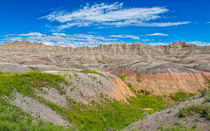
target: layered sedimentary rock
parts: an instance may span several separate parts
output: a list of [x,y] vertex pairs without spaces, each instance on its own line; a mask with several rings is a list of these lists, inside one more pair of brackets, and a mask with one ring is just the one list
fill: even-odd
[[179,91],[189,92],[194,93],[198,91],[200,89],[206,87],[206,80],[202,73],[199,72],[192,69],[189,69],[179,65],[175,64],[160,64],[162,65],[155,66],[147,69],[137,74],[136,79],[136,84],[133,85],[141,92],[143,90],[148,90],[152,93],[154,93],[160,95],[172,93]]
[[171,54],[175,55],[174,53],[194,53],[199,53],[203,54],[206,53],[210,53],[209,48],[210,50],[210,46],[204,47],[206,46],[198,46],[191,44],[190,44],[183,42],[174,42],[168,45],[156,46],[151,46],[147,44],[143,44],[139,42],[136,42],[132,44],[121,43],[101,44],[96,47],[92,48],[86,47],[88,46],[83,47],[79,47],[75,49],[69,46],[70,47],[52,46],[48,46],[42,43],[31,43],[27,41],[23,40],[25,41],[17,41],[13,43],[5,43],[1,45],[0,44],[1,49],[4,48],[20,50],[23,49],[27,50],[28,49],[34,49],[34,51],[46,50],[50,52],[51,51],[55,50],[59,53],[62,53],[58,51],[63,51],[67,53],[74,54],[74,53],[87,54],[119,54],[130,55],[128,54],[135,55],[158,55]]
[[150,63],[128,65],[124,68],[118,70],[116,67],[112,67],[107,70],[103,70],[103,71],[114,74],[118,76],[123,75],[125,76],[125,81],[131,83],[138,93],[144,93],[142,94],[149,93],[155,95],[166,95],[180,91],[186,92],[197,93],[198,90],[206,87],[206,74],[203,72],[198,71],[190,68],[185,67],[182,65],[177,64],[173,63],[164,63],[152,62]]
[[49,73],[53,73],[63,75],[65,75],[68,81],[69,81],[69,85],[65,87],[66,92],[66,96],[71,99],[87,104],[92,101],[100,101],[100,97],[106,97],[117,100],[118,101],[122,101],[127,102],[127,98],[131,97],[132,96],[136,97],[135,96],[126,84],[121,80],[117,77],[113,75],[101,72],[102,73],[86,73],[78,71],[58,72],[60,71],[46,71]]
[[49,46],[39,43],[32,43],[25,41],[19,41],[21,42],[7,43],[0,45],[0,62],[16,63],[30,65],[41,65],[39,64],[58,66],[56,67],[91,69],[105,71],[118,76],[120,75],[127,74],[126,81],[132,83],[133,87],[140,92],[147,90],[154,94],[167,94],[179,91],[195,92],[199,89],[205,87],[205,79],[210,77],[210,71],[209,67],[210,63],[210,46],[199,46],[182,42],[174,42],[168,45],[152,46],[138,42],[131,44],[121,43],[101,44],[94,48],[84,47],[79,47],[75,49],[71,47]]

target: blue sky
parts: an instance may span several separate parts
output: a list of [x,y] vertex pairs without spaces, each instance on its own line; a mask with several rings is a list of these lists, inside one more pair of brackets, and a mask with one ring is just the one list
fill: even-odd
[[93,47],[99,44],[104,43],[120,42],[131,43],[138,41],[152,45],[165,44],[175,41],[182,41],[202,45],[210,45],[210,7],[209,9],[210,1],[208,0],[118,0],[116,3],[116,0],[2,0],[0,3],[0,43],[17,41],[22,40],[27,40],[33,42],[42,42],[49,45],[59,45],[64,46],[68,45],[73,47],[84,46],[88,46]]

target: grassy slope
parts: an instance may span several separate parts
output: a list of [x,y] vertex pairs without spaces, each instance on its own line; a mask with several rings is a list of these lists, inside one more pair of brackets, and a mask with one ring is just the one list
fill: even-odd
[[200,104],[195,104],[191,106],[186,107],[180,110],[178,115],[180,116],[178,117],[186,117],[191,116],[197,114],[199,116],[208,120],[210,120],[210,103],[209,105],[210,99],[209,100],[210,96],[210,89],[209,91],[210,87],[209,89],[205,89],[201,92],[204,94],[202,94],[204,98],[204,102]]
[[58,88],[61,92],[62,88],[61,86],[60,88],[60,83],[66,83],[66,81],[62,77],[50,74],[37,72],[28,72],[30,73],[20,74],[14,74],[0,73],[0,130],[6,130],[4,131],[11,130],[15,130],[19,131],[26,130],[33,130],[40,131],[44,130],[46,131],[50,131],[55,130],[53,131],[62,130],[68,130],[63,127],[54,125],[50,123],[44,122],[43,122],[39,120],[38,119],[36,123],[33,122],[33,117],[26,113],[25,113],[20,109],[8,103],[3,97],[4,96],[10,97],[13,90],[14,91],[15,90],[23,94],[33,97],[35,97],[34,90],[35,87],[38,88],[43,86],[48,87],[48,86]]
[[[163,109],[165,102],[157,98],[149,96],[140,96],[136,98],[132,98],[129,100],[130,104],[123,103],[106,99],[105,99],[100,103],[104,103],[102,104],[98,104],[94,102],[91,103],[93,104],[87,105],[83,105],[85,104],[78,103],[73,100],[69,100],[69,104],[67,108],[64,109],[51,103],[45,103],[47,104],[53,109],[65,116],[67,120],[71,123],[75,124],[80,130],[94,130],[115,129],[121,129],[125,127],[131,123],[140,119],[141,119],[144,114],[144,112],[151,113],[155,112],[155,111]],[[143,108],[145,107],[149,107],[155,110],[152,111],[143,111],[139,108]],[[148,103],[151,102],[150,104]]]
[[33,117],[28,114],[24,112],[20,109],[10,104],[6,101],[1,98],[0,99],[0,130],[3,131],[14,131],[12,130],[20,131],[27,130],[27,131],[31,130],[36,131],[57,131],[68,130],[63,127],[54,125],[50,123],[41,121],[42,120],[37,120],[36,122],[32,121],[34,120]]
[[197,94],[183,92],[178,92],[174,94],[170,94],[169,98],[170,97],[173,101],[179,102],[184,100],[188,98],[196,95]]
[[[55,88],[59,90],[61,94],[65,94],[65,92],[60,84],[61,83],[66,84],[68,83],[63,77],[56,75],[46,73],[34,72],[29,72],[22,74],[14,74],[0,73],[0,96],[10,96],[11,92],[15,90],[23,94],[37,99],[41,102],[46,104],[54,110],[59,113],[71,123],[75,124],[78,129],[83,130],[93,130],[116,129],[121,129],[125,127],[129,124],[140,119],[145,113],[145,112],[150,113],[163,109],[163,108],[166,103],[158,97],[150,96],[137,95],[137,97],[133,97],[128,100],[130,104],[124,103],[119,102],[106,99],[106,98],[102,99],[101,104],[98,104],[93,101],[90,105],[86,105],[78,103],[73,100],[69,100],[69,104],[67,108],[62,108],[50,102],[36,96],[34,92],[34,88],[46,87],[50,87]],[[26,128],[32,129],[40,127],[40,129],[51,129],[52,127],[56,129],[59,128],[59,130],[65,130],[60,127],[48,124],[36,124],[36,125],[31,122],[32,117],[27,114],[27,115],[20,110],[16,107],[12,106],[9,104],[4,104],[4,101],[0,101],[1,105],[5,105],[4,110],[7,108],[13,109],[7,113],[11,119],[18,120],[16,121],[7,121],[11,124],[2,124],[4,129],[10,128],[23,129],[23,127],[28,127]],[[24,116],[20,119],[16,118],[17,114],[14,115],[14,111],[16,114],[16,110],[18,110],[19,116]],[[144,111],[140,108],[150,108],[154,110],[148,111]],[[0,120],[6,122],[7,117],[1,117]],[[97,73],[95,72],[85,71],[83,73]],[[28,126],[22,126],[27,124],[29,122]]]
[[[190,106],[185,107],[179,110],[178,114],[176,114],[180,117],[184,117],[185,118],[191,116],[196,116],[196,115],[200,117],[201,118],[205,118],[208,122],[210,119],[210,103],[209,105],[210,99],[210,80],[207,80],[208,84],[208,88],[206,89],[201,90],[200,92],[202,97],[204,97],[204,99],[203,103],[199,104],[195,104]],[[186,131],[184,130],[189,131],[195,131],[199,130],[196,126],[193,128],[189,128],[184,126],[174,125],[169,125],[165,127],[162,127],[158,130],[161,131],[171,131],[169,130],[175,131],[179,131],[181,130]],[[181,97],[186,95],[181,95],[181,96],[180,100],[181,99],[184,97]],[[176,95],[175,93],[174,95]],[[177,96],[179,96],[178,94]]]

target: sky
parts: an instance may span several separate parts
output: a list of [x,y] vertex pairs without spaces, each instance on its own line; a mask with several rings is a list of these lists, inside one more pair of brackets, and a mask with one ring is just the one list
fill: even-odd
[[142,43],[153,45],[161,45],[170,43],[176,41],[181,41],[201,45],[210,45],[210,0],[0,0],[0,44],[7,42],[11,42],[25,40],[32,42],[41,42],[47,45],[71,46],[75,48],[77,47],[84,46],[94,47],[100,44],[117,43],[131,43],[139,41]]

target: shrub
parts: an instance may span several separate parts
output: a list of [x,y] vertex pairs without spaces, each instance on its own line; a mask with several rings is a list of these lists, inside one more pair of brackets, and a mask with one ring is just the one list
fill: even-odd
[[210,102],[210,96],[206,96],[204,99],[204,102]]
[[207,89],[205,88],[201,90],[197,90],[200,92],[201,96],[205,96],[207,93]]
[[178,114],[180,118],[181,117],[187,117],[191,115],[197,114],[201,116],[199,117],[207,118],[205,119],[210,119],[210,105],[208,104],[194,104],[196,105],[189,106],[180,110]]

